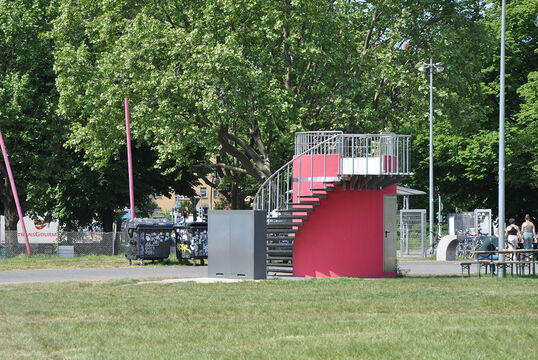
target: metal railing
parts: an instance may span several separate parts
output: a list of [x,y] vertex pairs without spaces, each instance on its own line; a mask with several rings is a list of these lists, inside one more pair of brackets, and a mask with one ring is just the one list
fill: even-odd
[[[340,132],[306,132],[296,134],[296,142],[294,158],[280,168],[263,183],[256,194],[254,201],[254,209],[268,211],[270,217],[275,216],[275,212],[290,208],[290,204],[303,198],[313,195],[313,188],[328,181],[339,181],[343,175],[373,175],[377,176],[394,175],[410,175],[409,169],[410,135],[397,135],[393,133],[384,133],[376,135],[368,134],[344,134]],[[295,192],[292,184],[296,183]],[[296,196],[294,200],[294,191]]]
[[295,133],[295,156],[302,153],[329,139],[334,137],[336,135],[340,135],[344,133],[341,131],[317,131],[313,132],[299,132]]
[[383,133],[379,135],[342,135],[342,151],[341,155],[342,167],[342,171],[341,175],[404,175],[409,174],[410,135],[399,135],[392,133]]

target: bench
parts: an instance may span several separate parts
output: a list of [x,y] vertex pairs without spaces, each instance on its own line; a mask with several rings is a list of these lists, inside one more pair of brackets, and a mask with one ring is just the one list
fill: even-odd
[[468,271],[467,272],[468,277],[470,277],[470,266],[477,263],[476,261],[462,261],[464,262],[460,262],[461,270],[462,274],[462,278],[464,278],[464,270]]
[[460,262],[461,269],[462,273],[462,278],[466,276],[464,276],[464,271],[468,271],[467,272],[468,277],[470,277],[470,267],[475,264],[479,265],[478,268],[478,276],[480,277],[481,272],[481,268],[485,268],[485,274],[489,273],[488,272],[488,267],[490,267],[491,268],[494,263],[494,261],[490,260],[479,260],[477,261],[464,261]]
[[516,270],[516,275],[524,275],[525,269],[527,266],[529,275],[531,274],[531,269],[532,261],[517,261],[509,260],[503,262],[499,261],[495,261],[495,265],[502,266],[505,271],[506,271],[506,266],[510,266],[511,274],[512,277],[514,275],[513,270],[515,264]]
[[494,265],[496,265],[497,261],[495,260],[488,260],[484,259],[482,260],[478,260],[477,263],[479,264],[478,269],[478,276],[480,279],[481,275],[481,268],[484,267],[485,269],[485,274],[487,274],[488,270],[488,266],[490,269],[490,273],[492,278],[494,275]]

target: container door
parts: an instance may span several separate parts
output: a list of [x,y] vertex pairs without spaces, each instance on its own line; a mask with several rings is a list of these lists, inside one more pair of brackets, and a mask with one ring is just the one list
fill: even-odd
[[396,224],[397,204],[395,195],[384,195],[383,214],[383,272],[396,272],[396,241],[397,237]]

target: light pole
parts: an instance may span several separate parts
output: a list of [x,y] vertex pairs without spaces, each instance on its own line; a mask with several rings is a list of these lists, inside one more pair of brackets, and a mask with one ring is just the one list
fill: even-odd
[[439,62],[434,64],[431,58],[429,64],[424,63],[419,67],[419,71],[426,72],[429,68],[430,78],[430,98],[429,129],[429,247],[430,251],[433,250],[433,234],[434,230],[433,217],[434,212],[433,191],[434,193],[433,184],[433,71],[441,73],[444,69]]
[[[505,112],[505,57],[505,23],[506,11],[505,0],[502,0],[501,19],[501,48],[500,71],[499,120],[499,157],[498,180],[498,246],[499,250],[503,250],[505,245],[504,239],[505,233],[505,137],[505,128],[504,124]],[[505,258],[505,254],[499,254],[499,261],[504,262]],[[500,278],[504,277],[504,272],[499,269],[498,272],[498,277]]]

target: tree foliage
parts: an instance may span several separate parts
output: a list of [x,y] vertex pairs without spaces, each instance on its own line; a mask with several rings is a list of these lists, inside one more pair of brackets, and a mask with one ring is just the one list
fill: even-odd
[[[41,196],[49,190],[49,180],[54,174],[54,169],[48,166],[55,161],[59,139],[61,135],[61,120],[54,114],[57,95],[55,90],[52,51],[52,43],[45,35],[49,28],[48,1],[28,0],[0,1],[0,127],[2,131],[22,206],[26,210],[30,210],[38,203]],[[15,229],[18,218],[5,166],[2,161],[0,172],[2,179],[0,195],[8,229]]]
[[[480,73],[477,63],[462,60],[463,53],[479,56],[476,51],[469,51],[478,44],[463,35],[480,27],[476,23],[482,10],[478,1],[461,2],[407,1],[361,2],[349,1],[199,1],[183,3],[169,1],[147,4],[131,1],[64,1],[55,28],[58,86],[61,96],[60,107],[62,114],[80,119],[72,130],[71,145],[87,151],[89,161],[97,166],[115,156],[122,145],[121,100],[125,95],[132,99],[134,136],[158,150],[160,159],[173,159],[178,164],[187,164],[201,177],[215,166],[221,180],[216,184],[235,207],[245,207],[244,199],[280,165],[290,158],[294,131],[342,129],[348,132],[368,133],[394,129],[422,135],[424,101],[417,101],[416,92],[427,88],[416,72],[417,63],[431,53],[440,54],[441,60],[454,60],[453,77],[443,79],[449,86],[445,96],[447,116],[463,114],[468,122],[481,116],[481,107],[472,105],[472,95],[461,102],[461,92],[476,89],[479,83],[473,73]],[[216,166],[209,163],[210,156],[216,156]]]
[[[21,156],[39,156],[50,164],[63,163],[73,169],[71,174],[56,175],[54,169],[33,175],[48,176],[47,181],[28,180],[28,202],[40,199],[32,194],[47,193],[55,202],[40,202],[75,222],[91,213],[108,213],[120,202],[126,203],[126,190],[119,179],[125,176],[125,133],[123,98],[130,98],[132,133],[139,155],[139,197],[170,185],[187,195],[194,178],[216,173],[219,179],[213,184],[235,209],[249,206],[248,201],[262,182],[292,156],[293,133],[306,130],[342,130],[349,133],[375,133],[386,130],[412,135],[413,176],[407,183],[414,188],[427,189],[428,167],[428,77],[417,70],[421,62],[441,62],[446,71],[434,75],[434,158],[436,190],[442,195],[446,208],[497,208],[498,108],[500,11],[498,3],[488,0],[411,1],[211,0],[141,2],[132,0],[58,0],[53,2],[21,1],[11,7],[11,2],[1,2],[13,19],[25,19],[19,26],[28,26],[26,43],[11,21],[4,20],[2,49],[19,51],[15,60],[4,61],[0,94],[2,127],[23,116],[29,139],[42,139],[32,132],[37,122],[50,129],[56,147],[22,152],[15,164],[31,163]],[[536,43],[538,0],[509,1],[507,13],[507,90],[506,94],[507,214],[537,209],[536,197],[530,195],[537,189],[536,120]],[[149,180],[151,172],[162,173],[161,181]],[[27,146],[44,146],[45,142],[26,141]],[[414,206],[424,206],[427,199],[417,199]],[[17,16],[22,9],[36,15]],[[9,46],[9,40],[23,46]],[[70,200],[79,205],[68,208]]]
[[[111,230],[116,211],[128,204],[127,169],[125,150],[115,158],[99,168],[84,159],[87,152],[76,151],[64,145],[69,142],[73,124],[72,118],[58,113],[58,103],[57,78],[55,73],[54,42],[51,37],[52,21],[59,13],[59,2],[40,0],[0,1],[0,127],[3,133],[23,210],[30,215],[58,219],[64,229],[70,230],[93,224],[101,225],[107,231]],[[137,204],[141,206],[150,201],[148,196],[154,193],[166,194],[175,189],[188,194],[194,179],[192,175],[187,175],[183,181],[178,181],[176,172],[170,171],[164,162],[161,168],[155,168],[155,151],[143,145],[135,149],[135,191]],[[0,195],[7,228],[15,230],[18,218],[5,166],[0,168],[2,179]]]

